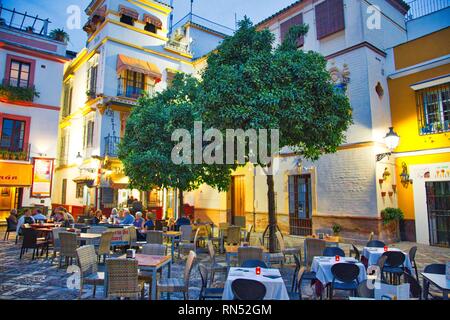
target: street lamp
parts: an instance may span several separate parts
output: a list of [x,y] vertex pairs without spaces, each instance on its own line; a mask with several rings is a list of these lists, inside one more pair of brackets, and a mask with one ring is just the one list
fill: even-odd
[[384,140],[386,147],[391,151],[389,152],[376,155],[377,162],[382,160],[384,157],[392,155],[394,149],[395,150],[399,144],[400,138],[397,133],[393,130],[393,127],[389,127],[389,131],[384,138]]
[[80,167],[82,165],[83,159],[83,158],[80,152],[78,152],[75,158],[75,163],[77,167]]

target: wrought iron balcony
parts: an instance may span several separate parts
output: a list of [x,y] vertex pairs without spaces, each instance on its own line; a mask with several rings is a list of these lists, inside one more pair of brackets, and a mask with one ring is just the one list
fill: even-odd
[[25,101],[32,102],[35,97],[39,97],[41,95],[36,90],[34,86],[30,86],[26,83],[18,83],[19,80],[17,80],[10,78],[12,79],[5,79],[1,82],[0,87],[0,97],[5,98],[11,101]]
[[137,99],[145,93],[143,92],[151,93],[153,86],[152,86],[148,83],[137,83],[134,81],[130,81],[127,79],[120,77],[118,80],[118,87],[117,96],[120,97],[124,97],[133,99]]
[[118,156],[118,145],[120,142],[120,137],[109,135],[103,139],[105,139],[105,147],[103,156],[106,157],[106,156],[110,157],[114,157],[114,158]]

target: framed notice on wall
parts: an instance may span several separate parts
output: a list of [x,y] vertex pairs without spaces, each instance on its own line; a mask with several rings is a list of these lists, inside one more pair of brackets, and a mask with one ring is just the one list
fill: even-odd
[[33,158],[33,178],[31,190],[31,197],[40,198],[47,198],[51,197],[51,191],[53,175],[53,159],[43,158]]

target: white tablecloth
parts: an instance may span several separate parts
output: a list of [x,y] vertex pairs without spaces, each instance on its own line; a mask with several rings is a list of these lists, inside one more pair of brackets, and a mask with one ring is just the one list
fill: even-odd
[[[363,252],[363,256],[368,259],[368,264],[369,266],[374,265],[376,265],[378,260],[382,255],[385,252],[383,248],[368,247],[364,247]],[[403,252],[405,255],[405,260],[404,265],[412,272],[414,271],[413,270],[411,262],[407,253]],[[392,248],[388,247],[388,251],[401,251],[400,249],[396,248]]]
[[360,271],[358,278],[358,281],[361,282],[365,281],[367,278],[366,271],[364,265],[356,260],[355,258],[349,257],[341,257],[339,262],[335,262],[335,257],[314,257],[311,267],[312,271],[316,272],[316,278],[325,286],[333,281],[333,275],[331,269],[334,264],[338,263],[353,262],[358,262],[355,264],[359,267]]
[[[222,297],[223,300],[233,300],[234,296],[232,291],[231,284],[234,280],[239,279],[246,279],[255,280],[260,282],[264,284],[266,288],[266,294],[263,300],[289,300],[288,293],[284,282],[278,269],[267,269],[261,268],[261,275],[256,275],[255,268],[240,268],[232,267],[229,271],[227,279],[225,283],[223,296]],[[264,277],[264,275],[269,275],[280,276],[279,278],[275,279]]]

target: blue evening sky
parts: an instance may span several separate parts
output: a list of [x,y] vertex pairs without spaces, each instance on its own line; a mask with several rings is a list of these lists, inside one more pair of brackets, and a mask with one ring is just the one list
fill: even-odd
[[[234,28],[235,22],[235,13],[239,21],[245,15],[249,16],[254,23],[258,22],[296,1],[294,0],[194,0],[194,7],[193,11],[195,14],[226,26]],[[85,32],[80,29],[67,30],[66,23],[68,15],[66,11],[69,5],[78,5],[82,10],[81,25],[82,27],[87,19],[83,11],[91,1],[89,0],[0,0],[0,3],[5,7],[10,9],[14,8],[18,11],[26,11],[31,15],[38,15],[43,18],[49,18],[52,23],[50,25],[50,30],[56,28],[64,28],[69,34],[71,39],[68,48],[69,50],[80,51],[84,46],[87,38]],[[190,0],[174,0],[174,23],[183,17],[189,12]]]

